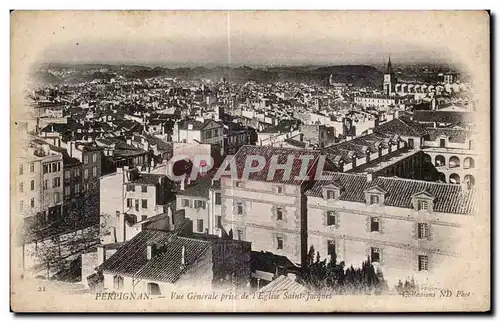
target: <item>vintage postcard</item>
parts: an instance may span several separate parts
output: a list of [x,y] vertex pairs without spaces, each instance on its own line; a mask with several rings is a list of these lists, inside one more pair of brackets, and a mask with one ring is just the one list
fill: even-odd
[[11,309],[17,312],[481,312],[490,311],[490,17],[488,11],[12,11],[11,16]]

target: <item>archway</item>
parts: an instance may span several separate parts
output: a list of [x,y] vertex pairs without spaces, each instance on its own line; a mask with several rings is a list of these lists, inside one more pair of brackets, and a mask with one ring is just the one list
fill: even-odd
[[445,183],[446,183],[446,177],[444,173],[440,172],[438,174],[437,180],[438,178],[438,181]]
[[450,156],[449,163],[449,168],[453,168],[460,167],[460,159],[458,157],[454,156],[452,156],[451,158]]
[[438,167],[444,166],[446,165],[446,161],[445,157],[441,155],[437,155],[435,158],[435,166]]
[[470,169],[475,167],[475,163],[474,159],[470,157],[466,157],[464,160],[464,164],[463,165],[464,169]]
[[452,174],[451,174],[449,179],[449,183],[454,184],[459,184],[460,182],[460,176],[458,174],[454,173]]

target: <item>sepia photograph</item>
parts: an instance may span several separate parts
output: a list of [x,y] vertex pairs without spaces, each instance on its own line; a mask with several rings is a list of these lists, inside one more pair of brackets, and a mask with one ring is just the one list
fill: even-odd
[[13,10],[10,14],[10,302],[12,312],[485,312],[491,310],[490,245],[490,13],[486,11],[274,11],[270,10],[88,11]]

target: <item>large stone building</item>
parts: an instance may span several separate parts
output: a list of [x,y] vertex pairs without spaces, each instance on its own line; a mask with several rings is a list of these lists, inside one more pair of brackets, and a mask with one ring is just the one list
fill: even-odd
[[405,279],[413,276],[421,282],[426,282],[433,278],[434,273],[453,264],[455,259],[462,254],[456,246],[468,227],[473,224],[477,193],[474,188],[457,185],[384,177],[360,174],[332,173],[333,181],[317,181],[311,190],[307,191],[308,223],[308,247],[313,246],[323,259],[334,254],[338,261],[344,261],[346,265],[358,265],[368,257],[380,265],[385,276],[393,285],[400,279]]

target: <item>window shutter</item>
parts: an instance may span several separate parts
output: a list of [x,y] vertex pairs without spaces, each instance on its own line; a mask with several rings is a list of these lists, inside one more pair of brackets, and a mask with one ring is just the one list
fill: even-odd
[[[365,215],[365,230],[368,232],[372,231],[371,230],[371,218],[368,214],[366,217]],[[370,255],[370,250],[369,253]]]
[[412,238],[413,240],[417,240],[418,238],[418,222],[414,223],[413,222],[412,229]]
[[384,265],[385,261],[384,251],[383,248],[379,247],[378,246],[379,252],[379,263],[380,265]]
[[322,225],[325,226],[327,226],[328,220],[327,222],[328,218],[328,211],[323,211],[322,221]]
[[432,239],[432,226],[430,222],[428,223],[427,224],[427,225],[428,230],[427,235],[428,233],[427,238],[430,242]]
[[385,232],[385,219],[381,217],[378,217],[379,223],[379,233],[382,234]]
[[335,212],[335,225],[337,229],[340,227],[340,217],[341,217],[339,213],[337,212]]

